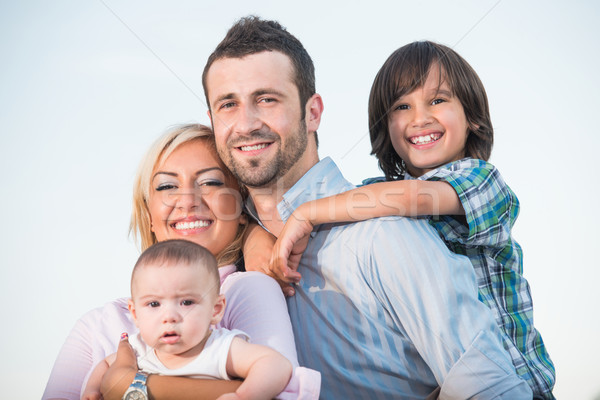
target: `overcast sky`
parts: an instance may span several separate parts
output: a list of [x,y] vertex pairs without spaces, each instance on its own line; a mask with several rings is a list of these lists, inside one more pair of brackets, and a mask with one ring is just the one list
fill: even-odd
[[600,143],[598,128],[600,6],[595,2],[492,0],[448,1],[307,1],[290,4],[280,1],[169,2],[132,0],[57,1],[2,2],[0,6],[0,50],[2,58],[0,80],[1,127],[0,170],[11,183],[2,187],[0,206],[3,228],[0,232],[0,299],[5,308],[0,348],[4,361],[0,367],[1,397],[23,399],[40,398],[59,348],[79,315],[112,299],[128,295],[129,275],[139,250],[128,236],[132,178],[143,151],[170,125],[188,122],[208,123],[200,76],[207,57],[236,19],[249,13],[278,20],[302,41],[315,62],[318,92],[323,96],[325,110],[319,132],[321,157],[330,155],[352,182],[381,174],[370,152],[367,124],[367,97],[374,75],[391,52],[410,41],[428,39],[451,46],[473,66],[486,86],[496,133],[492,160],[521,201],[521,213],[513,232],[524,251],[524,270],[533,292],[536,324],[557,367],[556,396],[567,399],[594,399],[600,392],[600,331],[598,282],[600,263],[595,253],[600,237],[594,216],[599,196],[596,161]]

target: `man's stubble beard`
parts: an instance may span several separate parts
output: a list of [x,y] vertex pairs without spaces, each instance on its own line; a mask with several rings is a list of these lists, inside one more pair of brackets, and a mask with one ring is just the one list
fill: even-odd
[[[256,159],[250,160],[248,164],[242,163],[231,156],[229,141],[224,151],[219,151],[219,154],[228,168],[239,181],[250,188],[258,188],[267,186],[274,183],[280,178],[289,172],[306,151],[308,143],[308,135],[305,121],[302,119],[293,135],[290,135],[285,143],[285,147],[279,148],[274,157],[268,160]],[[280,135],[276,135],[278,139],[272,144],[281,143]]]

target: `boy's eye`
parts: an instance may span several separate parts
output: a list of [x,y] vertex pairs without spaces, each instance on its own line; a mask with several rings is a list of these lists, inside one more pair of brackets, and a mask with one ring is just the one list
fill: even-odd
[[159,305],[161,304],[157,301],[152,301],[148,303],[148,306],[153,308],[161,306]]
[[189,306],[194,304],[194,301],[192,300],[184,300],[180,303],[184,306]]

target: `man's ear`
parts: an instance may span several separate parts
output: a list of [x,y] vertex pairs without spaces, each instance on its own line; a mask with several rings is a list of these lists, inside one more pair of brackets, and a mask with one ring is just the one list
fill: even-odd
[[138,324],[136,311],[135,306],[131,298],[128,301],[128,308],[133,318],[135,325],[139,327]]
[[321,116],[324,110],[323,102],[321,96],[316,92],[307,102],[305,112],[306,110],[306,123],[308,132],[316,132],[320,124]]
[[215,302],[213,309],[213,313],[211,319],[211,325],[214,325],[220,322],[224,315],[226,304],[226,300],[224,295],[223,294],[219,294]]

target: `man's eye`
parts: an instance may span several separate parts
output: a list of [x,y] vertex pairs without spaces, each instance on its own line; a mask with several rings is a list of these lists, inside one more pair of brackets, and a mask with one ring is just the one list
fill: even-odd
[[189,306],[194,304],[194,301],[192,300],[184,300],[180,303],[184,306]]
[[155,308],[160,306],[160,303],[157,301],[151,301],[153,302],[149,302],[148,305],[150,307]]
[[227,103],[223,103],[220,107],[222,109],[226,109],[231,108],[235,106],[235,103],[233,102],[225,102]]

